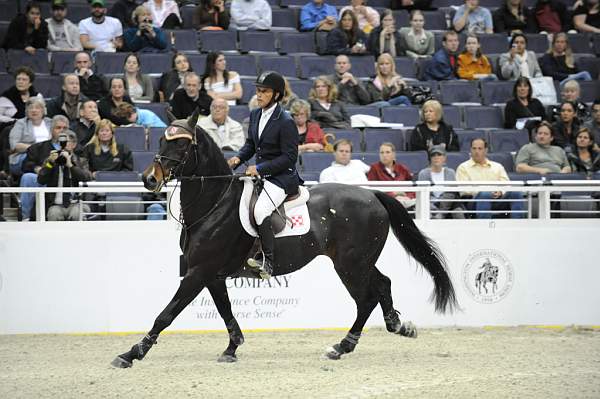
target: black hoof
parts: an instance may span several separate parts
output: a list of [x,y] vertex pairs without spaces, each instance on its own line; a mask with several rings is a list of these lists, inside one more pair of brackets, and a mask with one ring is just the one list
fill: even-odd
[[111,363],[112,366],[116,368],[131,368],[132,366],[132,362],[130,361],[128,361],[120,356],[117,356]]
[[232,363],[237,362],[238,359],[237,359],[236,355],[230,355],[222,354],[218,359],[217,361],[220,363]]
[[338,343],[335,345],[326,349],[325,355],[328,359],[333,360],[339,360],[341,357],[343,353],[340,348]]

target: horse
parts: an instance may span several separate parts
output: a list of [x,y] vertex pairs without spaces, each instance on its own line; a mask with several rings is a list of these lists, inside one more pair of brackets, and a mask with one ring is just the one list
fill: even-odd
[[[219,362],[237,362],[236,350],[244,341],[244,336],[232,312],[224,277],[239,275],[257,240],[243,229],[239,215],[239,207],[243,184],[238,175],[234,175],[219,148],[206,132],[197,126],[198,112],[186,119],[172,122],[161,139],[158,154],[142,174],[143,186],[156,193],[170,180],[176,178],[180,187],[180,200],[183,224],[180,243],[188,268],[173,298],[158,316],[146,336],[128,351],[117,356],[111,363],[114,367],[126,368],[132,366],[134,360],[142,360],[157,341],[159,335],[204,288],[208,289],[229,333],[229,344],[218,358]],[[330,183],[311,187],[308,205],[311,222],[310,231],[304,235],[276,238],[275,243],[275,268],[273,276],[288,274],[300,269],[320,254],[327,256],[333,261],[335,271],[356,303],[356,319],[344,339],[326,350],[326,357],[336,360],[354,351],[366,321],[377,305],[381,306],[387,331],[401,336],[417,337],[417,330],[411,322],[400,320],[398,311],[394,308],[391,293],[391,280],[377,269],[376,262],[385,244],[390,228],[408,253],[423,267],[433,279],[434,287],[430,300],[435,302],[435,310],[440,313],[451,312],[458,306],[453,285],[447,271],[446,260],[436,244],[422,233],[399,202],[385,193],[348,185]]]
[[487,283],[492,283],[492,293],[495,294],[497,287],[498,267],[493,265],[487,260],[482,267],[484,270],[478,273],[475,278],[475,284],[477,289],[480,295],[482,286],[486,294],[488,294]]

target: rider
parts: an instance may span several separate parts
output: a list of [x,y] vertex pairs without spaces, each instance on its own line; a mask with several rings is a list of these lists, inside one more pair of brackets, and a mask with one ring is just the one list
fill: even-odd
[[248,161],[252,156],[256,154],[256,165],[250,165],[246,171],[246,175],[264,177],[264,185],[255,206],[254,215],[258,228],[263,254],[263,260],[250,258],[247,262],[249,266],[257,270],[263,279],[269,279],[273,271],[274,259],[274,235],[271,224],[271,214],[278,206],[282,204],[287,196],[297,194],[301,180],[295,167],[298,156],[298,131],[295,123],[291,116],[283,109],[279,103],[284,96],[285,84],[284,78],[276,72],[265,71],[255,81],[257,101],[259,108],[251,111],[247,140],[237,155],[228,160],[229,167],[235,168],[242,162]]

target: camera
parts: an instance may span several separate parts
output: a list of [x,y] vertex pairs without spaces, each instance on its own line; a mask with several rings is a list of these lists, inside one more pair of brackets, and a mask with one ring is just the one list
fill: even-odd
[[[68,138],[67,134],[63,133],[60,133],[58,137],[58,143],[60,147],[59,152],[59,154],[61,154],[66,148],[68,142]],[[57,165],[64,166],[66,163],[66,158],[62,155],[59,155],[55,162]]]

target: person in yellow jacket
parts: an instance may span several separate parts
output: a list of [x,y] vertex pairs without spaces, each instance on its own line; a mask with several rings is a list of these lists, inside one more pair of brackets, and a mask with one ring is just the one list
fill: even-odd
[[498,80],[497,76],[492,71],[492,67],[487,57],[482,54],[479,39],[475,34],[468,34],[465,45],[465,49],[458,57],[458,63],[457,74],[460,79],[473,80]]

